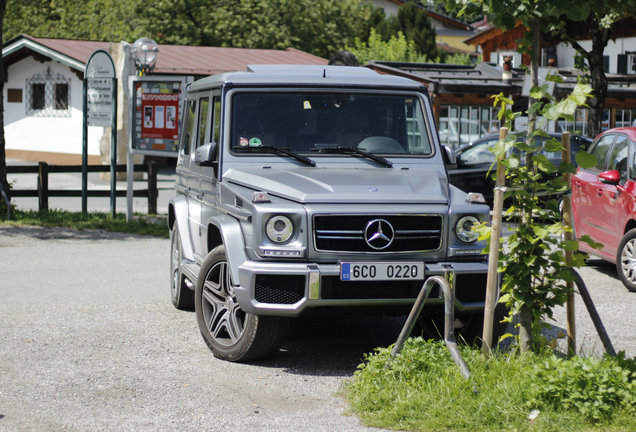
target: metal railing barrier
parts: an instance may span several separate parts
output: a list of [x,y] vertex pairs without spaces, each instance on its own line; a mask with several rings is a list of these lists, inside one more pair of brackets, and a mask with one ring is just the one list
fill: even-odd
[[444,310],[445,314],[444,325],[444,341],[454,361],[464,378],[470,379],[470,370],[459,352],[455,338],[453,325],[454,321],[454,301],[455,273],[451,266],[445,270],[444,277],[438,276],[431,276],[425,281],[397,340],[391,353],[393,360],[402,349],[405,342],[411,333],[414,326],[433,287],[437,284],[440,288],[444,299]]

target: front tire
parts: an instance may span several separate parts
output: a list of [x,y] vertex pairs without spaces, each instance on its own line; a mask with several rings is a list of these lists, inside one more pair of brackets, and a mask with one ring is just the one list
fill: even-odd
[[277,351],[287,332],[288,320],[281,317],[256,315],[244,312],[239,305],[232,285],[231,274],[226,257],[224,246],[220,245],[211,251],[204,261],[197,279],[195,294],[195,309],[199,328],[206,343],[217,358],[235,362],[242,362],[266,357]]
[[186,286],[185,279],[181,268],[181,264],[183,260],[183,251],[177,223],[175,222],[170,232],[171,246],[170,266],[171,272],[170,276],[171,282],[171,299],[175,308],[182,310],[193,310],[194,306],[194,292]]
[[625,234],[620,243],[618,248],[617,255],[616,264],[618,275],[622,283],[632,292],[636,292],[636,229],[632,229]]

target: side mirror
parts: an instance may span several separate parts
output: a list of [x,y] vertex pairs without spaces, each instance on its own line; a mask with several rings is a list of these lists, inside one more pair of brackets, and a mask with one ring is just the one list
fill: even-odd
[[620,174],[618,170],[609,170],[601,173],[598,176],[601,182],[602,183],[616,186],[619,185],[620,181]]
[[447,165],[447,168],[453,169],[457,167],[457,160],[455,152],[448,146],[444,145],[446,146],[443,146],[445,156],[444,158]]
[[195,150],[194,162],[202,166],[214,166],[216,165],[214,161],[217,153],[217,145],[214,141],[203,145],[199,147]]

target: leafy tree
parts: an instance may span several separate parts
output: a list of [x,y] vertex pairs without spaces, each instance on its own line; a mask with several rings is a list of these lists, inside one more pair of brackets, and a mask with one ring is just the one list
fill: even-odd
[[[497,27],[511,30],[519,20],[530,30],[525,47],[535,44],[529,51],[537,56],[536,64],[538,64],[538,47],[541,32],[552,37],[553,42],[563,41],[571,44],[583,57],[587,59],[593,93],[587,102],[590,108],[590,114],[587,127],[589,136],[596,136],[601,130],[602,115],[607,91],[607,79],[604,71],[603,52],[608,43],[614,36],[613,27],[636,10],[636,0],[479,0],[475,1],[463,0],[446,0],[447,4],[461,5],[466,13],[482,12],[486,14],[490,22]],[[584,49],[579,41],[590,37],[593,45],[590,50]]]
[[281,49],[292,47],[310,52],[319,56],[328,57],[334,52],[343,48],[345,44],[368,33],[368,23],[373,13],[372,8],[355,0],[246,0],[238,2],[226,0],[203,1],[199,0],[167,0],[154,5],[149,4],[138,7],[138,13],[144,10],[143,25],[157,42],[180,44],[205,45],[257,48],[276,48]]
[[[419,53],[413,40],[408,40],[400,30],[386,41],[372,28],[368,40],[365,42],[356,37],[353,44],[345,49],[353,53],[361,64],[374,60],[431,63],[438,63],[443,60],[439,57],[431,58],[424,54]],[[455,64],[471,64],[471,60],[469,56],[464,54],[445,55],[444,62]]]
[[379,33],[384,41],[388,41],[400,32],[403,34],[407,41],[413,42],[417,52],[429,58],[435,58],[444,55],[437,49],[436,42],[436,33],[426,9],[418,6],[412,2],[405,2],[398,10],[398,15],[387,18],[376,25],[376,32]]
[[[593,137],[601,133],[602,116],[607,92],[608,84],[604,69],[603,52],[609,41],[615,37],[614,27],[622,21],[629,15],[636,13],[636,0],[564,0],[551,5],[554,9],[547,12],[559,18],[558,22],[552,24],[549,33],[558,41],[565,41],[574,47],[580,55],[586,59],[589,68],[591,84],[594,92],[587,102],[590,108],[590,114],[587,125],[588,135]],[[584,49],[579,40],[588,38],[592,39],[592,47],[588,50]]]
[[27,2],[20,0],[8,0],[4,41],[23,33],[39,37],[43,37],[117,41],[127,39],[134,40],[141,36],[143,30],[138,25],[135,9],[140,0],[131,0],[124,2],[116,0],[34,0]]
[[372,60],[397,61],[412,62],[426,62],[430,61],[426,56],[419,53],[418,52],[413,41],[408,41],[400,30],[396,35],[391,36],[388,41],[383,41],[379,34],[373,29],[371,29],[369,38],[367,42],[363,42],[357,37],[354,41],[354,46],[345,48],[353,53],[361,64],[365,63]]
[[[555,166],[544,153],[562,151],[561,143],[548,135],[540,128],[527,132],[526,142],[519,142],[514,134],[510,134],[503,140],[497,142],[493,151],[505,166],[507,183],[511,192],[505,193],[512,203],[506,214],[508,221],[513,222],[511,233],[506,240],[505,248],[500,248],[498,271],[503,274],[500,300],[519,318],[519,345],[521,352],[541,350],[541,330],[545,318],[552,318],[552,308],[566,302],[569,291],[567,283],[575,280],[570,266],[578,267],[584,264],[585,255],[578,252],[578,241],[563,238],[565,228],[561,221],[558,195],[566,192],[569,186],[561,174],[574,172],[574,165],[568,161]],[[557,101],[548,93],[546,85],[530,89],[534,100],[538,100],[528,110],[538,112],[547,120],[571,119],[576,109],[584,104],[591,90],[589,85],[578,84],[570,95],[562,101]],[[501,94],[496,97],[496,103],[501,105],[499,116],[508,127],[522,113],[513,113],[507,109],[513,102]],[[594,158],[583,151],[576,154],[578,164],[585,167],[594,166]],[[483,238],[490,238],[491,229],[483,226],[481,232]],[[580,239],[598,247],[588,236]],[[572,253],[571,263],[566,260],[566,250]],[[546,200],[539,202],[539,194],[547,196]]]

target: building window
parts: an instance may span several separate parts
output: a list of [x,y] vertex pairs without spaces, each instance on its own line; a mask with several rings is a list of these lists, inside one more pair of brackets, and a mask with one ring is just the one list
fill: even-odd
[[26,98],[25,110],[27,115],[43,117],[68,117],[71,115],[70,102],[70,79],[60,74],[53,74],[49,67],[45,72],[40,74],[36,74],[26,80],[25,86]]
[[[579,108],[575,110],[574,118],[574,122],[563,120],[559,120],[557,123],[556,132],[562,132],[566,131],[587,136],[587,123],[589,114],[589,110],[584,108]],[[601,128],[601,132],[610,128],[610,109],[605,109],[603,112]]]
[[491,56],[491,62],[495,62],[498,66],[503,68],[505,61],[506,57],[510,57],[511,63],[512,68],[517,68],[521,67],[522,63],[522,55],[515,51],[498,51]]
[[636,126],[636,109],[625,109],[617,108],[615,111],[615,127],[625,127]]
[[624,54],[619,54],[617,64],[617,73],[622,74],[627,74],[632,75],[636,74],[636,53],[632,52],[627,52]]
[[500,126],[497,117],[497,109],[490,106],[440,106],[439,130],[439,134],[442,145],[447,145],[453,148],[457,148],[463,144],[466,144],[486,135],[498,132]]
[[69,89],[69,85],[66,83],[55,83],[55,101],[54,105],[56,110],[66,110],[68,109]]
[[545,67],[557,67],[557,50],[555,46],[551,47],[546,47],[541,50],[542,56],[541,61],[541,65]]
[[44,109],[45,105],[45,83],[32,83],[31,86],[31,99],[30,97],[31,105],[31,110],[40,110]]

